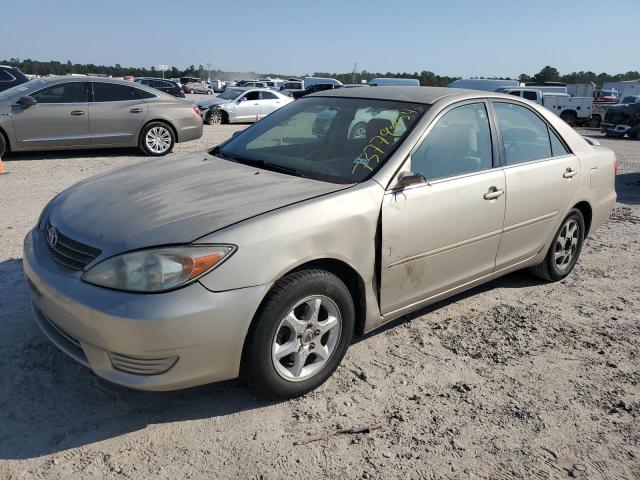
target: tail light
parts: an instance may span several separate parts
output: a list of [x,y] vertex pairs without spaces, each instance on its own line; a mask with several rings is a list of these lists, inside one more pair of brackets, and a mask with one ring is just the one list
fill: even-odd
[[193,106],[192,108],[195,114],[199,116],[201,115],[201,114],[200,110],[198,106]]
[[619,170],[619,164],[617,158],[616,158],[614,162],[614,175],[617,175]]

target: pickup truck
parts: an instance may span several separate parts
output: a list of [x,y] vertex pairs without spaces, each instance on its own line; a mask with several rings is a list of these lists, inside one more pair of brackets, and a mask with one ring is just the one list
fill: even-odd
[[505,88],[500,90],[501,92],[524,98],[535,102],[549,109],[570,125],[575,126],[579,124],[587,124],[591,126],[593,101],[593,97],[572,97],[568,94],[552,93],[546,93],[534,88]]
[[623,137],[626,135],[633,139],[640,140],[640,96],[628,96],[623,98],[620,104],[608,106],[605,115],[604,120],[601,124],[602,131],[608,136]]

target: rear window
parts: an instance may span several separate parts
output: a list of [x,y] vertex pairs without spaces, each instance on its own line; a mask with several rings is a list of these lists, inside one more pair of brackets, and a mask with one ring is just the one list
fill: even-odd
[[109,83],[93,82],[94,102],[104,102],[129,101],[138,100],[142,98],[151,98],[153,95],[140,89],[135,88],[130,86],[113,83]]

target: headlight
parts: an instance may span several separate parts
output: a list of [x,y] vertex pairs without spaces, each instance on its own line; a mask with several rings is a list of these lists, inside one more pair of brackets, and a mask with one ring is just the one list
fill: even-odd
[[167,247],[137,251],[119,255],[106,260],[93,267],[81,277],[84,281],[97,285],[124,291],[139,292],[159,292],[173,289],[191,282],[217,266],[234,252],[235,248],[229,245],[199,246]]

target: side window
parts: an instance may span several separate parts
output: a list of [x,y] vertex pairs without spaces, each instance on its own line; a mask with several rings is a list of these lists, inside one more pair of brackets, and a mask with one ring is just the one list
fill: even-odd
[[171,83],[166,81],[163,81],[161,86],[165,88],[172,89],[176,87]]
[[142,84],[148,86],[153,86],[153,80],[145,79],[144,79],[139,82]]
[[254,101],[259,99],[260,93],[259,91],[252,91],[247,93],[243,96],[248,100],[246,101]]
[[274,94],[270,92],[263,91],[261,92],[260,93],[260,98],[263,100],[275,100],[279,98]]
[[428,179],[436,179],[480,171],[492,168],[492,143],[487,111],[484,103],[474,103],[454,108],[440,118],[423,142],[411,156],[411,170],[416,173],[421,173]]
[[555,133],[549,128],[549,133],[551,144],[552,154],[554,157],[566,155],[570,153],[563,144]]
[[509,91],[508,93],[511,95],[520,97],[520,91]]
[[32,95],[38,103],[84,103],[88,102],[88,98],[86,84],[85,82],[69,82],[51,86],[33,94]]
[[552,157],[551,147],[547,125],[539,117],[526,107],[514,104],[501,102],[495,102],[494,107],[503,138],[506,157],[506,164],[510,165]]
[[108,102],[117,101],[138,100],[139,98],[136,94],[136,89],[130,86],[113,83],[109,83],[93,82],[94,102]]
[[132,89],[137,97],[137,98],[142,99],[156,98],[158,96],[154,94],[141,89],[136,88],[132,88]]
[[5,70],[1,69],[0,70],[0,82],[7,82],[15,80],[15,77]]
[[537,100],[537,96],[536,92],[528,91],[524,91],[523,93],[523,97],[526,99],[534,101]]

